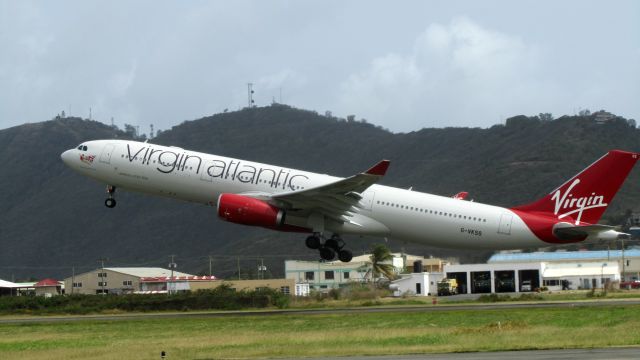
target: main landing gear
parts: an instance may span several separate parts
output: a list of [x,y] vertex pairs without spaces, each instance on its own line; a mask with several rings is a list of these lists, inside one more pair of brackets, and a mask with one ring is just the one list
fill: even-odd
[[114,208],[116,205],[116,201],[113,196],[115,192],[116,188],[115,186],[108,185],[107,188],[108,197],[105,201],[105,206],[109,208]]
[[319,250],[320,256],[323,260],[330,261],[334,259],[338,254],[338,259],[343,262],[350,262],[354,256],[350,250],[344,248],[346,244],[339,235],[335,234],[330,238],[322,242],[323,236],[319,233],[315,233],[306,238],[306,246],[311,249]]

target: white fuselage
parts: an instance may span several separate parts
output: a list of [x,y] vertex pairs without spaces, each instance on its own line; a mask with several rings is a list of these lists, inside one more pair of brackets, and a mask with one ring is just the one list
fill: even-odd
[[[311,188],[337,181],[337,177],[185,150],[180,148],[124,140],[98,140],[84,143],[88,150],[77,149],[69,150],[62,155],[64,162],[78,172],[110,185],[120,188],[215,206],[218,198],[222,193],[245,194],[274,194]],[[443,247],[494,249],[526,248],[545,244],[534,235],[518,215],[509,209],[446,197],[379,185],[372,185],[363,193],[360,205],[353,217],[357,225],[328,222],[325,230],[338,233],[390,237],[394,239]],[[287,224],[303,227],[307,226],[307,218],[287,217]]]

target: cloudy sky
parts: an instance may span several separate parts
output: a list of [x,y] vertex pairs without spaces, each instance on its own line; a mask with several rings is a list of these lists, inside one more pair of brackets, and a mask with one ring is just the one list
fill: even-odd
[[247,105],[247,83],[254,83],[256,105],[269,105],[273,100],[302,108],[344,117],[350,114],[399,133],[430,127],[463,126],[488,127],[516,114],[532,115],[550,111],[555,117],[585,109],[604,109],[628,118],[640,119],[640,2],[632,1],[258,1],[48,1],[0,0],[0,128],[49,119],[62,111],[87,118],[91,107],[94,120],[139,125],[145,133],[150,123],[163,130],[184,121],[224,111],[239,109]]

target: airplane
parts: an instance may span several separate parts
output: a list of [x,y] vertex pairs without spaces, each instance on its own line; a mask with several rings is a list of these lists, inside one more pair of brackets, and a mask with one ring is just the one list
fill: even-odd
[[115,192],[118,188],[215,206],[219,217],[229,222],[281,231],[308,233],[304,244],[311,249],[318,250],[321,259],[349,262],[352,256],[341,236],[347,234],[390,238],[440,247],[474,249],[517,249],[573,243],[588,240],[612,240],[624,235],[611,226],[598,224],[600,218],[638,159],[639,153],[612,150],[547,195],[532,203],[508,208],[461,200],[467,194],[447,197],[375,184],[387,173],[391,161],[382,160],[364,172],[345,178],[191,151],[177,147],[122,140],[97,140],[85,142],[60,154],[63,162],[74,170],[107,185],[106,208],[116,207]]

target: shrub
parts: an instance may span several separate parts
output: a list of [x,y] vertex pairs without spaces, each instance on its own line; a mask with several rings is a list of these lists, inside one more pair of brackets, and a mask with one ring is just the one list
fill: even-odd
[[57,296],[49,298],[30,296],[8,297],[0,297],[0,313],[54,313],[83,314],[110,311],[176,311],[199,310],[236,310],[248,308],[263,308],[273,306],[280,308],[289,307],[290,297],[274,289],[264,289],[252,291],[243,291],[237,292],[226,285],[222,285],[217,288],[209,290],[201,290],[168,295],[162,294],[140,295],[136,294],[118,295],[75,295]]

